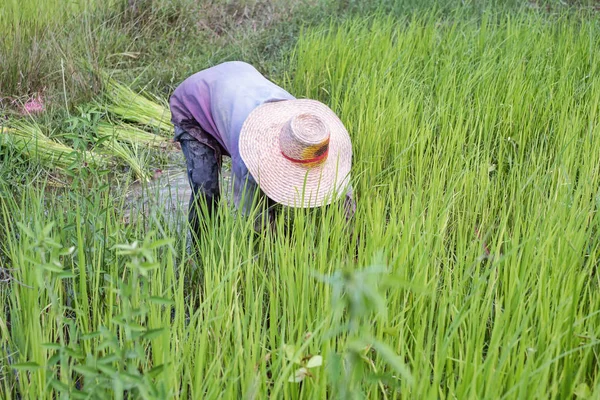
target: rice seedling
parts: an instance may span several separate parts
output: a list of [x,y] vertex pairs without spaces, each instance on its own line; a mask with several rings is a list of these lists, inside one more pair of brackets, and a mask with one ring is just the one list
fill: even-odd
[[[323,99],[349,124],[354,146],[357,193],[363,193],[358,219],[364,221],[359,235],[372,243],[366,246],[381,246],[393,261],[392,274],[399,279],[437,289],[427,301],[389,294],[393,347],[398,354],[404,354],[416,379],[413,390],[401,389],[407,397],[433,397],[451,395],[461,398],[570,398],[575,390],[598,395],[598,335],[600,305],[596,267],[599,254],[597,200],[600,178],[597,161],[600,157],[599,122],[600,81],[592,78],[600,73],[600,33],[596,19],[568,15],[545,18],[536,14],[506,17],[485,14],[481,21],[460,17],[441,19],[425,17],[399,23],[393,20],[352,21],[339,28],[311,32],[302,38],[296,50],[296,70],[290,82],[296,95]],[[382,325],[378,338],[389,337]]]
[[108,102],[105,109],[124,120],[133,122],[152,127],[166,136],[170,136],[173,128],[170,119],[170,111],[165,103],[160,104],[151,100],[146,97],[135,92],[128,87],[110,78],[106,78],[106,95]]
[[140,152],[139,145],[128,146],[114,139],[108,137],[98,141],[97,145],[104,149],[107,153],[122,160],[133,172],[136,177],[146,182],[150,180],[151,176],[148,170],[144,165]]
[[103,168],[109,165],[110,161],[108,157],[89,151],[79,152],[70,147],[49,138],[43,134],[41,128],[33,122],[28,122],[17,120],[10,122],[10,127],[4,127],[0,126],[0,145],[9,145],[13,146],[20,152],[24,153],[30,158],[49,168],[64,170],[77,165],[84,166],[84,165],[95,168]]
[[147,132],[137,127],[121,123],[116,125],[113,125],[107,122],[101,121],[95,126],[97,137],[96,145],[102,147],[106,152],[124,161],[127,166],[131,168],[137,178],[147,182],[152,176],[144,160],[148,158],[146,153],[152,149],[167,149],[171,142],[169,139]]
[[122,123],[110,123],[102,121],[97,124],[97,135],[101,138],[108,137],[131,144],[160,148],[168,148],[171,142],[169,139],[146,131],[136,126]]
[[[17,120],[9,122],[13,128],[6,130],[6,142],[14,145],[17,151],[22,152],[31,158],[39,158],[46,167],[53,167],[64,170],[81,158],[94,167],[107,167],[109,159],[114,162],[119,159],[132,170],[136,177],[148,182],[151,176],[147,164],[151,150],[164,150],[175,149],[170,139],[145,131],[139,127],[121,122],[114,122],[110,123],[105,120],[106,115],[94,105],[77,106],[78,114],[71,115],[66,121],[66,132],[60,137],[72,144],[74,148],[46,137],[35,121]],[[86,150],[93,147],[93,151]]]

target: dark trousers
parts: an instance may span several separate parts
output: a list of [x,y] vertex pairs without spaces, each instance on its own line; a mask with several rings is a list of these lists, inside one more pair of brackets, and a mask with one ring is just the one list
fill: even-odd
[[[221,163],[221,152],[203,142],[201,142],[180,128],[176,127],[176,138],[180,142],[182,150],[186,160],[188,180],[192,191],[189,203],[189,209],[188,218],[190,226],[193,243],[197,245],[208,220],[214,216],[220,197],[219,178]],[[218,141],[210,144],[213,146],[219,146]]]

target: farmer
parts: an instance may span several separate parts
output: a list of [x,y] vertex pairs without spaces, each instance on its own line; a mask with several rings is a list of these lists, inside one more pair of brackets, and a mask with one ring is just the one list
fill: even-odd
[[175,132],[175,140],[180,142],[187,164],[188,177],[192,191],[189,210],[189,220],[193,234],[200,235],[199,210],[206,210],[209,215],[213,213],[220,197],[219,178],[222,156],[229,156],[231,160],[234,204],[245,216],[250,212],[257,199],[269,208],[268,216],[271,227],[274,221],[273,206],[277,204],[294,207],[319,207],[343,197],[346,217],[350,218],[356,209],[349,183],[352,151],[350,138],[341,121],[326,105],[314,100],[298,99],[265,78],[252,66],[243,62],[227,62],[193,74],[177,87],[169,100]]

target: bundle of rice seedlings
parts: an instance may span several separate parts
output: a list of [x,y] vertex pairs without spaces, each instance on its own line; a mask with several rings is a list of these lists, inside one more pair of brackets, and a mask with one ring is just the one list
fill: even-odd
[[[170,121],[170,112],[167,107],[151,100],[135,92],[128,87],[110,78],[106,78],[106,94],[108,99],[107,110],[125,120],[151,126],[155,128],[166,135],[170,135],[172,129],[172,125]],[[161,101],[157,97],[156,101]]]
[[19,151],[31,158],[37,160],[43,165],[50,168],[65,170],[80,160],[90,166],[95,167],[106,167],[110,162],[110,158],[90,151],[78,152],[72,148],[49,138],[43,134],[41,128],[33,122],[27,122],[20,120],[11,121],[10,127],[0,127],[0,144],[8,144],[13,146]]
[[102,146],[107,152],[125,162],[132,170],[137,178],[146,182],[150,181],[151,174],[143,167],[143,162],[139,156],[136,144],[133,149],[127,145],[112,138],[107,137],[98,141],[98,145]]
[[162,148],[168,148],[171,142],[168,138],[144,131],[144,130],[129,124],[119,123],[114,125],[107,122],[99,122],[97,126],[97,131],[99,138],[109,137],[120,141],[138,145],[144,145],[149,147]]

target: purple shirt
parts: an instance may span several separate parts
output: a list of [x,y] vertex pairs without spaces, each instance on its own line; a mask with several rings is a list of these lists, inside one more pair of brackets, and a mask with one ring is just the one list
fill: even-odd
[[268,102],[295,99],[292,95],[267,79],[252,66],[243,62],[236,61],[223,63],[190,76],[177,87],[170,99],[170,106],[173,124],[181,127],[194,137],[194,131],[188,127],[196,125],[216,139],[231,158],[234,189],[234,202],[239,208],[242,197],[242,191],[245,187],[246,200],[242,208],[245,212],[254,195],[257,185],[239,154],[239,135],[244,122],[250,113],[261,104]]

